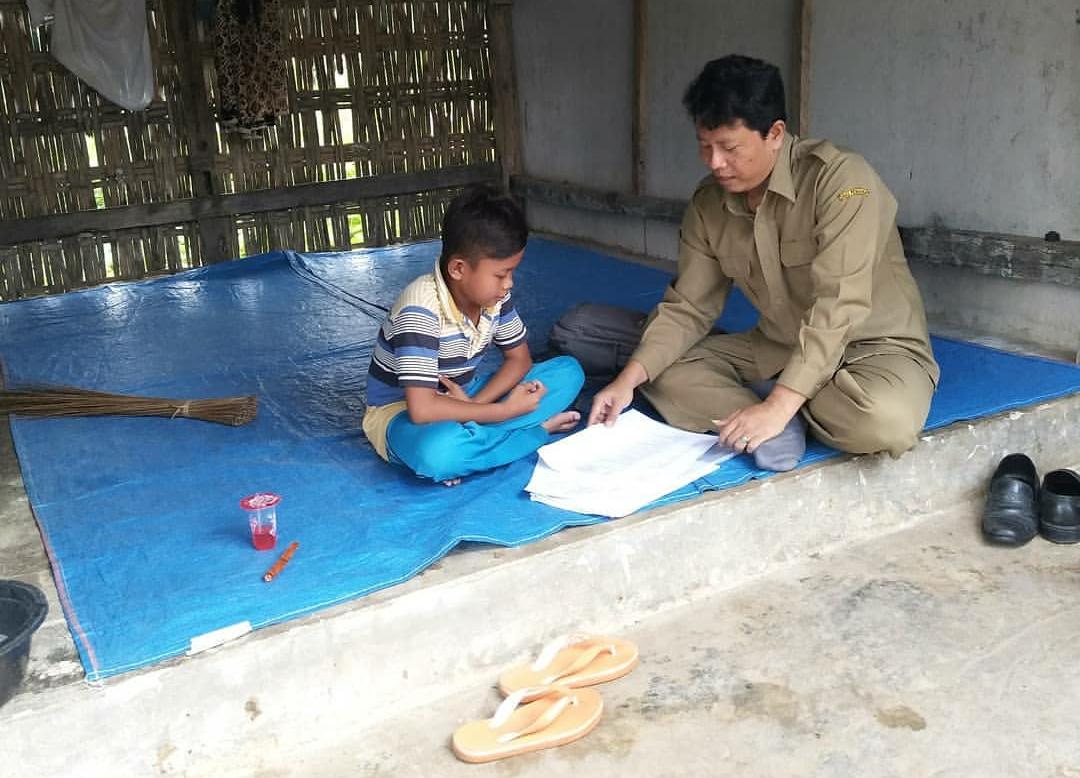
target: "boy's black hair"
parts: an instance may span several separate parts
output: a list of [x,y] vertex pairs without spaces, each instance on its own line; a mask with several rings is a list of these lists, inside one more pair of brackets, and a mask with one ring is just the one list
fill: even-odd
[[709,62],[691,83],[683,96],[683,104],[697,126],[707,130],[713,130],[721,126],[730,126],[742,120],[748,128],[756,131],[764,137],[775,121],[786,120],[785,97],[782,76],[776,66],[761,60],[739,55],[729,55]]
[[441,272],[446,278],[450,258],[455,255],[463,257],[472,264],[482,258],[507,258],[523,250],[527,240],[528,230],[523,211],[511,197],[488,185],[471,185],[451,201],[445,214],[442,225],[442,251],[439,262]]

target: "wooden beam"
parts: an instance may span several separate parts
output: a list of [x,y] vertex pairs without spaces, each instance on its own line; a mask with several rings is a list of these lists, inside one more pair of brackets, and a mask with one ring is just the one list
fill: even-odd
[[958,268],[986,275],[1016,280],[1070,286],[1080,288],[1080,241],[1047,241],[1042,238],[931,227],[901,227],[900,230],[908,260],[932,265]]
[[516,175],[511,182],[511,191],[516,195],[550,204],[612,214],[680,222],[686,206],[685,201],[615,192],[593,190],[573,184],[556,182]]
[[634,194],[639,195],[643,194],[646,182],[646,160],[645,147],[647,136],[648,109],[647,98],[647,0],[634,0],[633,39],[633,87],[632,148],[632,182]]
[[[1032,237],[931,227],[900,227],[900,233],[908,259],[914,263],[958,268],[979,274],[1014,280],[1069,286],[1080,289],[1080,241],[1048,241]],[[512,179],[512,191],[520,196],[549,204],[596,212],[679,223],[687,205],[686,201],[588,189],[577,185],[519,176]]]
[[2,241],[4,245],[57,238],[87,232],[102,232],[205,220],[254,213],[358,201],[468,185],[474,183],[498,181],[500,173],[499,166],[493,162],[473,165],[403,174],[393,174],[310,184],[162,203],[119,207],[3,222]]
[[488,0],[488,21],[490,38],[492,91],[495,113],[496,146],[502,167],[502,181],[504,189],[509,189],[510,177],[523,172],[523,158],[514,57],[512,15],[513,11],[512,0]]
[[798,134],[803,137],[809,137],[810,127],[811,67],[812,65],[811,52],[813,17],[813,0],[801,0],[797,56],[798,76]]

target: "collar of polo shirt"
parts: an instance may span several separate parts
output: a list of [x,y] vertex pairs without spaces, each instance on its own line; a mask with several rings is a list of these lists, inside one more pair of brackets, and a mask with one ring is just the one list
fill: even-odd
[[[453,321],[467,323],[471,326],[475,326],[472,321],[461,312],[455,302],[447,284],[442,274],[438,259],[434,266],[434,275],[437,293],[444,311]],[[486,306],[481,310],[490,316],[494,314],[498,306]]]

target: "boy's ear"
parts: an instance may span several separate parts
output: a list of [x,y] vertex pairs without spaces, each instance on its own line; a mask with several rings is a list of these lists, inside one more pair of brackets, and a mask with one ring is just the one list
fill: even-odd
[[455,280],[461,280],[465,274],[465,269],[468,264],[467,260],[458,255],[454,255],[448,260],[447,267],[448,275]]

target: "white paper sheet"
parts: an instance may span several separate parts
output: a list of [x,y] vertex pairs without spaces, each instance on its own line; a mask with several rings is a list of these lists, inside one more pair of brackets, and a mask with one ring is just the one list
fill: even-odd
[[611,517],[624,516],[716,469],[720,464],[736,454],[731,449],[717,445],[717,436],[686,432],[652,420],[634,409],[622,414],[613,427],[595,425],[539,449],[539,459],[531,479],[525,488],[534,500],[563,509]]

